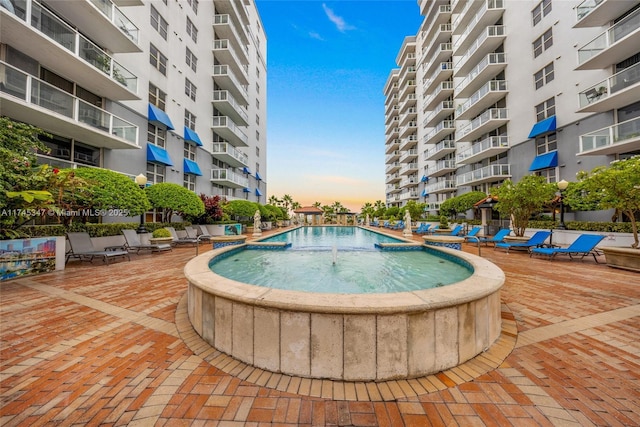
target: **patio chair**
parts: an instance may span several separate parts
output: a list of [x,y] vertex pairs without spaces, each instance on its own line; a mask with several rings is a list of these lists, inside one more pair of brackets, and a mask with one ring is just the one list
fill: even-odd
[[173,239],[172,243],[173,245],[184,244],[189,244],[194,245],[194,246],[198,244],[198,242],[197,238],[187,237],[182,238],[178,236],[178,235],[174,227],[164,227],[170,232]]
[[507,228],[508,229],[500,229],[494,236],[490,237],[478,237],[470,238],[469,241],[483,243],[487,246],[489,246],[489,244],[493,244],[500,243],[504,242],[504,238],[510,234],[511,230]]
[[70,232],[66,234],[71,248],[66,257],[65,263],[69,261],[70,258],[76,258],[82,261],[88,261],[92,262],[94,258],[101,257],[105,263],[109,264],[109,259],[120,257],[127,257],[130,262],[130,255],[128,251],[123,249],[105,250],[96,250],[88,233],[84,232]]
[[572,259],[576,258],[581,259],[588,255],[593,255],[595,261],[598,263],[597,255],[600,254],[595,247],[599,243],[603,240],[605,236],[588,234],[582,234],[569,246],[565,248],[542,248],[532,248],[530,252],[530,256],[535,254],[538,255],[548,256],[549,260],[553,259],[557,255],[567,255]]
[[186,235],[187,233],[187,238],[196,239],[198,242],[203,241],[209,241],[211,237],[208,233],[202,233],[202,229],[198,227],[198,229],[197,229],[193,226],[186,226],[185,229]]
[[[482,227],[479,226],[475,226],[470,230],[468,234],[464,235],[465,241],[469,241],[470,238],[476,237],[476,236],[482,228]],[[475,242],[478,240],[472,240]]]
[[416,229],[415,233],[420,234],[426,234],[428,231],[431,225],[431,224],[422,223],[422,224],[418,225],[420,226]]
[[463,226],[461,225],[456,225],[449,234],[449,235],[454,236],[458,236],[461,232],[463,230]]
[[167,243],[151,244],[142,244],[138,235],[136,231],[132,229],[123,229],[122,232],[125,238],[125,246],[127,250],[135,250],[137,254],[142,250],[149,250],[152,252],[156,252],[168,250],[172,250],[171,245]]
[[534,235],[530,237],[528,241],[519,243],[510,243],[504,242],[500,243],[496,243],[494,249],[499,248],[506,249],[507,254],[510,249],[525,249],[529,252],[531,248],[543,245],[546,239],[551,235],[551,231],[537,231]]

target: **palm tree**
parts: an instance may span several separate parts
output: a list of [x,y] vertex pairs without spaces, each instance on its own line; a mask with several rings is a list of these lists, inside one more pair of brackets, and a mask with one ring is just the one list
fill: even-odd
[[282,202],[284,206],[283,206],[287,212],[288,213],[291,206],[293,202],[293,200],[291,196],[287,194],[285,194],[282,198]]
[[361,207],[361,213],[362,215],[366,215],[368,214],[372,217],[375,210],[372,204],[368,202],[364,204],[365,205]]
[[271,195],[268,200],[268,204],[274,205],[275,206],[279,206],[280,201],[275,195]]

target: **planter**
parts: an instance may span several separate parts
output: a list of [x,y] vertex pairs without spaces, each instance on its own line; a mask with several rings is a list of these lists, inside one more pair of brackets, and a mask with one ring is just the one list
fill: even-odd
[[439,228],[435,230],[434,229],[434,234],[439,235],[443,235],[450,234],[452,230],[453,229],[447,228]]
[[523,236],[505,236],[504,239],[505,242],[519,243],[523,243],[528,241],[530,238],[531,237]]
[[624,247],[601,247],[600,249],[604,252],[607,265],[614,268],[618,268],[633,271],[640,272],[640,249],[636,249]]
[[155,237],[150,237],[149,240],[150,244],[155,244],[172,243],[173,241],[173,237],[159,237],[153,238]]

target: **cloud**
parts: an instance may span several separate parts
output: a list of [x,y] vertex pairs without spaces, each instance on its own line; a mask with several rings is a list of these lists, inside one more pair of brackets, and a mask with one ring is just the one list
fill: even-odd
[[318,33],[314,31],[310,31],[308,34],[310,38],[322,41],[324,41],[324,38]]
[[337,29],[341,32],[345,32],[348,30],[352,30],[356,28],[349,24],[341,17],[335,14],[333,10],[324,3],[322,5],[325,13],[330,21],[335,24]]

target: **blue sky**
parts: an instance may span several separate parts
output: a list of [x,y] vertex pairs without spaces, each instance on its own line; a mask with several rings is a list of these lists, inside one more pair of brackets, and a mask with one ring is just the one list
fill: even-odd
[[384,85],[391,69],[396,67],[395,59],[405,37],[416,33],[421,21],[416,0],[376,1],[255,0],[267,35],[268,91],[268,195],[280,197],[287,193],[304,206],[317,201],[327,205],[337,201],[357,212],[364,203],[385,199],[384,146]]

